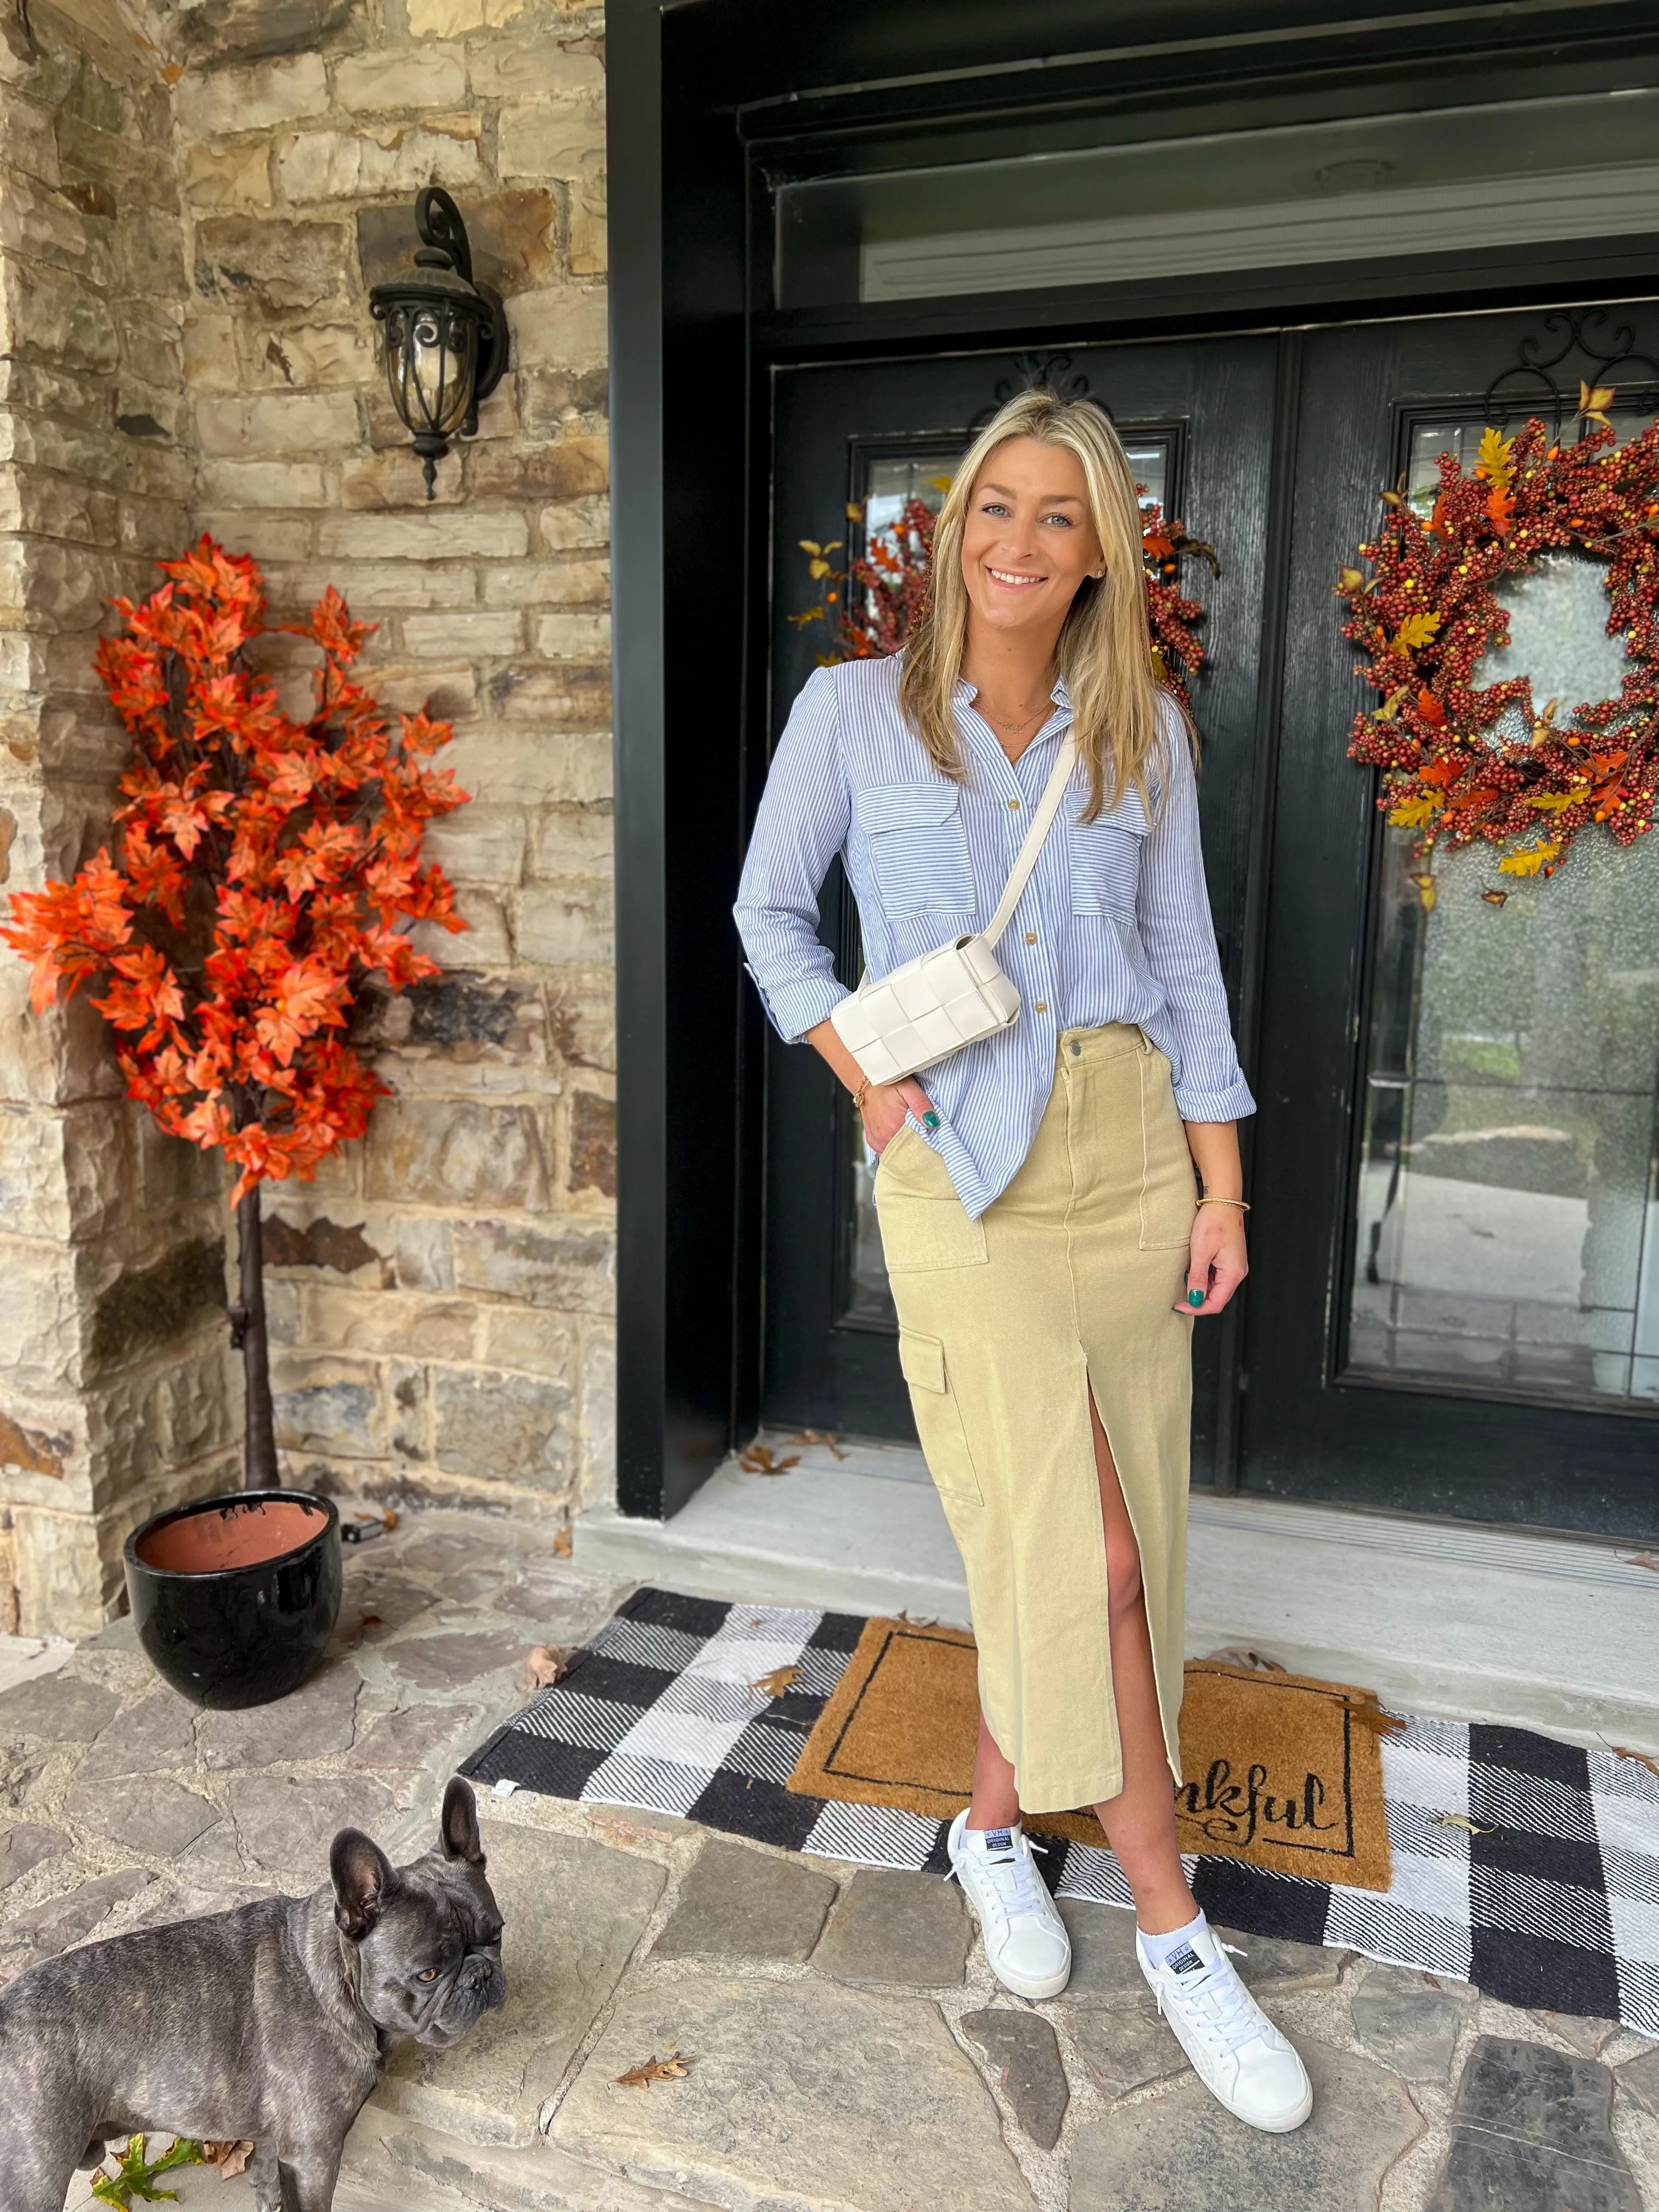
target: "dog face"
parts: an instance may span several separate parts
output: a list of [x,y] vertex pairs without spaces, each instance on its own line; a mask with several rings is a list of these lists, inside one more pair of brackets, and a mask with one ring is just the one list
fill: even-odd
[[376,2027],[392,2036],[443,2049],[457,2042],[484,2012],[503,2003],[506,1992],[501,1955],[502,1918],[488,1882],[472,1790],[457,1778],[446,1791],[437,1847],[416,1862],[395,1869],[371,1838],[352,1829],[337,1834],[331,1853],[337,1924],[355,1948],[356,1994],[359,2005]]

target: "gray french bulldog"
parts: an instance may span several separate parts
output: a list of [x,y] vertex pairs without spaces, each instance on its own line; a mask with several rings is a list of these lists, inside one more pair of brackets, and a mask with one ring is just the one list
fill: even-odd
[[255,2142],[249,2169],[260,2212],[329,2212],[346,2135],[400,2040],[447,2048],[505,1996],[501,1913],[487,1881],[472,1790],[459,1778],[446,1790],[436,1848],[398,1869],[368,1835],[345,1828],[331,1846],[331,1882],[305,1899],[271,1897],[224,1912],[116,1936],[35,1965],[0,1991],[0,2212],[59,2212],[75,2170],[96,2165],[108,2140],[138,2130]]

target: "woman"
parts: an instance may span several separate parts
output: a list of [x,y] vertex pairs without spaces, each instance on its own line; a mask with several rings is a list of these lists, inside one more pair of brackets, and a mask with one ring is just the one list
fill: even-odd
[[[1153,674],[1134,483],[1113,428],[1093,404],[1031,392],[1008,403],[970,448],[939,517],[931,611],[902,656],[820,669],[799,695],[772,765],[735,910],[753,975],[781,1035],[811,1042],[855,1098],[878,1164],[875,1197],[918,1434],[964,1561],[978,1650],[981,1713],[972,1802],[950,1830],[951,1863],[980,1921],[988,1962],[1007,1988],[1031,1999],[1056,1995],[1070,1975],[1070,1939],[1032,1861],[1020,1815],[1094,1804],[1133,1897],[1139,1966],[1200,2076],[1230,2112],[1267,2130],[1294,2129],[1312,2108],[1302,2061],[1250,1998],[1190,1893],[1176,1841],[1191,1352],[1188,1322],[1222,1310],[1247,1272],[1237,1116],[1254,1110],[1231,1036],[1200,851],[1194,764],[1183,719]],[[1079,753],[1066,794],[998,953],[1023,1002],[1014,1025],[892,1085],[868,1083],[829,1018],[844,993],[817,933],[818,889],[838,853],[856,896],[872,977],[983,924],[1004,889],[1028,820],[1069,732]]]

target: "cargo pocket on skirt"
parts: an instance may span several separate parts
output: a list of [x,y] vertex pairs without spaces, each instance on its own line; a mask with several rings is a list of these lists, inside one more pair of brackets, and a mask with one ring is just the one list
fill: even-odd
[[980,1505],[984,1503],[974,1469],[959,1405],[950,1387],[944,1346],[941,1340],[901,1328],[898,1343],[901,1368],[908,1385],[918,1432],[931,1476],[942,1497],[954,1502]]
[[988,1255],[984,1224],[969,1215],[956,1194],[942,1159],[907,1123],[884,1150],[875,1178],[874,1198],[888,1274],[988,1264]]

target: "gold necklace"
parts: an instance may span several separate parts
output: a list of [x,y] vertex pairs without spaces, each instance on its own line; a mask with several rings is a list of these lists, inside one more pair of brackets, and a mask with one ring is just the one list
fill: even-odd
[[1006,720],[987,709],[982,710],[995,727],[1017,734],[1041,715],[1042,709],[1041,706],[1014,721]]

